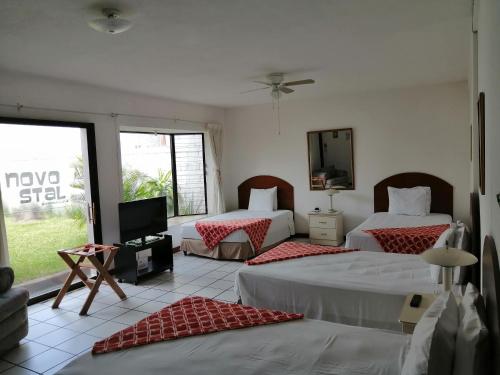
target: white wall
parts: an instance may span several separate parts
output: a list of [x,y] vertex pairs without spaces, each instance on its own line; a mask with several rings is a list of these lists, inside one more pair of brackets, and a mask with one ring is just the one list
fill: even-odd
[[[479,0],[478,34],[478,92],[485,92],[485,136],[486,142],[485,146],[486,188],[486,195],[480,196],[481,214],[481,225],[482,239],[487,234],[492,234],[496,241],[497,248],[500,253],[500,208],[496,200],[496,194],[500,193],[500,64],[500,2],[496,0]],[[472,96],[474,106],[477,97]],[[476,162],[473,167],[477,168]],[[477,187],[477,177],[475,182]]]
[[343,192],[336,196],[336,207],[345,211],[346,231],[353,228],[373,212],[373,185],[389,175],[406,171],[419,171],[434,174],[450,182],[455,188],[454,200],[455,218],[468,221],[470,165],[469,160],[469,115],[467,82],[461,82],[413,88],[349,94],[299,101],[290,100],[281,102],[281,135],[276,135],[276,124],[272,124],[272,110],[270,104],[228,109],[225,116],[224,145],[224,190],[228,208],[235,208],[237,204],[237,186],[248,177],[260,174],[270,174],[283,178],[295,187],[296,224],[298,232],[308,232],[307,212],[316,206],[327,208],[328,198],[324,192],[310,191],[308,183],[308,165],[306,131],[314,130],[352,127],[354,136],[354,153],[356,190]]
[[[92,86],[27,75],[15,74],[0,70],[0,104],[20,103],[27,106],[55,108],[70,110],[112,113],[125,113],[186,119],[192,121],[224,123],[224,112],[221,108],[199,105],[105,89]],[[124,126],[129,128],[156,129],[179,129],[199,131],[203,128],[201,124],[195,124],[154,119],[123,117],[114,119],[109,116],[67,113],[44,110],[34,110],[24,109],[20,112],[0,106],[0,116],[19,117],[54,120],[88,122],[95,123],[96,134],[99,186],[103,239],[106,244],[119,240],[118,212],[117,205],[121,198],[121,173],[119,157],[119,127]]]

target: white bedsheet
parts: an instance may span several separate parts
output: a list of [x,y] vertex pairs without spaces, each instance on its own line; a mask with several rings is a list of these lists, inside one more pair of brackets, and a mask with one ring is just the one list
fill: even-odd
[[[293,212],[289,210],[261,211],[237,210],[203,219],[199,220],[200,221],[232,220],[239,219],[262,218],[270,218],[272,221],[267,234],[264,240],[263,247],[265,247],[288,238],[295,233],[293,216]],[[181,235],[183,239],[195,239],[200,240],[202,239],[195,227],[195,221],[183,224],[181,228]],[[248,235],[242,230],[238,230],[226,237],[222,242],[245,242],[249,241]]]
[[368,233],[363,232],[363,230],[384,228],[405,227],[413,227],[435,225],[444,224],[448,224],[452,222],[451,216],[446,214],[440,214],[432,213],[427,216],[418,216],[398,215],[390,214],[386,212],[379,212],[372,215],[357,227],[351,231],[346,236],[346,242],[345,247],[352,248],[357,248],[361,250],[372,251],[378,251],[382,252],[383,250],[374,237]]
[[309,318],[360,326],[396,330],[400,330],[398,319],[406,295],[413,292],[428,293],[436,293],[440,291],[440,286],[433,282],[430,276],[430,267],[417,255],[396,254],[365,251],[329,255],[313,256],[253,266],[243,265],[237,273],[235,283],[235,291],[244,304],[286,311],[303,313]]
[[312,320],[300,320],[290,322],[221,332],[158,343],[110,353],[93,356],[89,353],[83,355],[58,372],[59,375],[117,375],[130,374],[153,375],[163,374],[174,375],[197,375],[201,374],[234,375],[300,375],[309,374],[324,375],[329,374],[362,375],[400,375],[409,342],[409,336],[378,330],[348,326]]

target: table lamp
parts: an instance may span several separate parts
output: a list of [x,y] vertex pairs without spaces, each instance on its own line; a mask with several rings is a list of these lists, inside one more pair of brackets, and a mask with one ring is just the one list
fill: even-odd
[[449,248],[447,244],[445,248],[431,248],[422,253],[421,256],[427,263],[441,266],[443,269],[443,285],[444,291],[448,291],[451,289],[452,281],[453,268],[459,266],[467,266],[475,264],[478,260],[477,257],[470,253],[460,249],[454,248]]
[[333,207],[333,197],[334,195],[339,193],[340,192],[339,189],[344,189],[344,186],[336,185],[337,186],[333,186],[326,190],[327,194],[330,198],[330,209],[327,211],[330,213],[334,213],[336,212]]

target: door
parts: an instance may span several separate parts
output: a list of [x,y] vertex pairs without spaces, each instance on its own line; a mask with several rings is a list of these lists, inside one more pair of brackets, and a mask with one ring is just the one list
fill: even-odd
[[21,284],[29,289],[31,299],[60,289],[68,272],[67,267],[57,253],[58,249],[75,247],[87,243],[98,243],[102,241],[99,212],[97,169],[94,128],[94,124],[5,118],[0,118],[0,184],[3,212],[7,238],[7,254],[15,275],[15,284]]

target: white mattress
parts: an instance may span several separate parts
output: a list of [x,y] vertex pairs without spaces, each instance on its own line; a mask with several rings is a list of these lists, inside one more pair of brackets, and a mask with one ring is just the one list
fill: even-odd
[[452,222],[451,216],[446,214],[440,214],[432,213],[427,216],[418,216],[398,215],[390,214],[386,212],[379,212],[372,215],[357,227],[351,231],[346,236],[346,242],[345,247],[369,251],[384,251],[372,235],[362,231],[369,229],[391,228],[398,227],[413,227],[435,225],[444,224],[448,224]]
[[235,291],[244,304],[286,311],[303,313],[309,318],[362,326],[396,330],[400,330],[398,319],[406,295],[413,292],[428,293],[437,293],[442,289],[430,279],[430,266],[418,256],[414,255],[359,251],[349,253],[314,256],[253,266],[243,265],[237,273],[235,283]]
[[348,326],[312,320],[300,320],[290,322],[233,330],[163,342],[100,355],[84,354],[56,374],[63,375],[115,375],[130,374],[153,375],[163,374],[174,375],[192,375],[207,374],[230,375],[302,375],[307,374],[400,375],[409,343],[409,336],[378,330]]
[[[230,220],[240,219],[261,218],[270,218],[272,221],[262,246],[265,247],[273,244],[288,238],[295,233],[293,216],[293,212],[289,210],[261,211],[237,210],[203,219],[198,221],[207,221]],[[183,224],[181,228],[181,235],[183,239],[195,239],[200,240],[202,239],[195,227],[195,221]],[[248,235],[242,230],[238,230],[226,237],[222,242],[245,242],[249,241]]]

